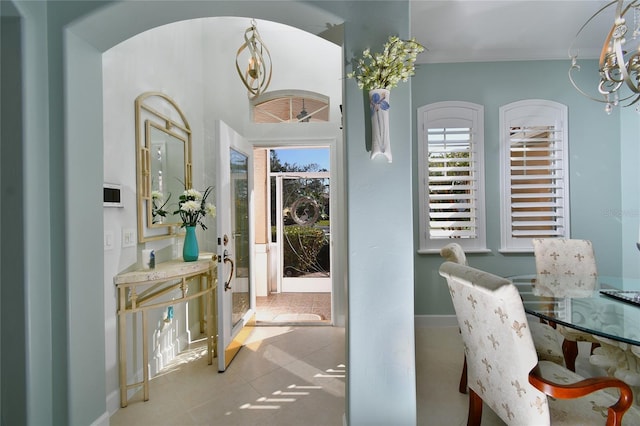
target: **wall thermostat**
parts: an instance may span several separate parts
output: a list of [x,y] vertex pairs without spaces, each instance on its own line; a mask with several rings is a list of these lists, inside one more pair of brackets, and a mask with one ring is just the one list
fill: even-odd
[[115,184],[103,183],[103,203],[104,207],[123,207],[122,198],[122,186]]

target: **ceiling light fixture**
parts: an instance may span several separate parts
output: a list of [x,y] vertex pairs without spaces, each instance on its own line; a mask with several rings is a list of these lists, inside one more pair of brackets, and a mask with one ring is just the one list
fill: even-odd
[[[614,0],[597,11],[579,30],[569,50],[569,56],[571,60],[571,66],[569,70],[569,78],[572,84],[580,93],[594,101],[605,103],[605,110],[609,115],[613,108],[619,105],[626,107],[637,103],[640,99],[640,73],[640,0],[634,0],[627,3],[623,0]],[[613,5],[616,5],[613,24],[605,40],[600,54],[599,67],[600,81],[598,85],[598,91],[601,97],[595,97],[580,89],[574,79],[572,72],[581,70],[577,62],[577,54],[572,53],[573,45],[580,34],[590,22],[606,9]],[[628,41],[625,36],[629,30],[625,17],[629,18],[632,14],[633,21],[633,29],[628,35],[632,38]],[[636,110],[640,110],[640,105],[636,105]]]
[[[257,29],[256,21],[252,19],[250,27],[245,30],[244,37],[245,41],[238,50],[236,56],[236,69],[243,83],[248,90],[248,94],[251,100],[265,92],[271,80],[272,68],[271,57],[268,49],[262,40]],[[242,53],[247,49],[249,56],[247,59],[247,69],[243,72],[238,62],[241,60]]]
[[311,117],[309,115],[308,117],[308,112],[306,111],[305,106],[304,99],[302,99],[302,109],[298,115],[295,117],[297,118],[299,122],[309,122]]

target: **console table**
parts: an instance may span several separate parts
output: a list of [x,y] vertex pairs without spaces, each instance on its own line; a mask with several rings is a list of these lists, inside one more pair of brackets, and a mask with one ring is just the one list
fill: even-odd
[[[200,297],[200,332],[206,332],[208,364],[213,364],[213,357],[217,355],[215,346],[216,342],[216,312],[215,295],[217,279],[213,269],[217,266],[211,254],[201,254],[200,258],[192,263],[179,260],[157,263],[154,269],[133,271],[119,274],[113,278],[117,288],[118,308],[119,372],[121,407],[126,407],[128,403],[127,390],[142,385],[144,392],[144,401],[149,400],[148,342],[147,333],[147,312],[151,309],[163,308]],[[127,362],[126,339],[127,314],[142,314],[142,344],[143,378],[142,382],[127,384]],[[181,296],[168,300],[165,296],[177,290]]]

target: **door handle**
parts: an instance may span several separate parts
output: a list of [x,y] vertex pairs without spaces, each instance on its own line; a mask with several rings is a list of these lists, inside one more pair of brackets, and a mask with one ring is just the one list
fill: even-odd
[[223,262],[226,263],[230,263],[231,267],[231,269],[228,280],[225,282],[224,286],[224,290],[227,291],[231,289],[231,283],[234,273],[235,266],[233,261],[229,255],[227,250],[225,250],[223,256]]

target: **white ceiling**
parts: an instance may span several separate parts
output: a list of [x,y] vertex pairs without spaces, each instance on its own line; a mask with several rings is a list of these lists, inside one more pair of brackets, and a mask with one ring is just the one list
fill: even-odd
[[[464,62],[518,60],[569,59],[568,51],[579,30],[591,16],[612,1],[602,0],[411,0],[411,34],[428,49],[418,57],[418,63]],[[610,6],[589,23],[581,33],[577,43],[580,58],[598,58],[605,38],[613,23],[616,6]],[[626,17],[629,26],[633,25],[633,13],[628,13]]]

